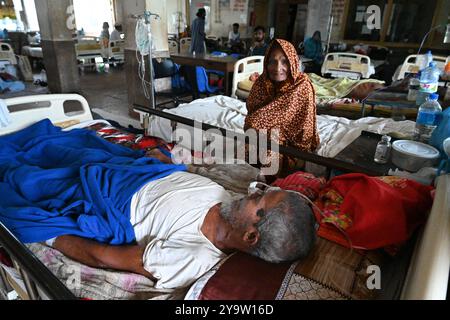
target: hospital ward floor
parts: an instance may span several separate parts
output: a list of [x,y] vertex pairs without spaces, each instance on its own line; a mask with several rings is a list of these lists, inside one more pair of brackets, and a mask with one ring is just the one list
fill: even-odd
[[[109,73],[86,72],[80,75],[80,94],[86,98],[93,112],[94,113],[105,119],[116,121],[125,127],[132,126],[135,128],[140,128],[140,122],[130,117],[128,112],[128,101],[125,72],[123,68],[111,69]],[[2,94],[0,98],[5,99],[33,95],[50,94],[48,88],[31,82],[27,82],[25,90],[21,92]],[[157,97],[157,103],[161,103],[167,101],[167,99]],[[40,79],[40,73],[33,76],[35,81]],[[163,107],[168,108],[174,107],[171,103]]]

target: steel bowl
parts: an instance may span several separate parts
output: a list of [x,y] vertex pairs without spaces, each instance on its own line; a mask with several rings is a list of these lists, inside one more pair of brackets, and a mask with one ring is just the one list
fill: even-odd
[[412,141],[404,140],[400,140],[393,143],[392,158],[392,163],[401,169],[414,173],[425,167],[433,167],[438,165],[440,157],[440,152],[435,148],[429,145],[423,143]]

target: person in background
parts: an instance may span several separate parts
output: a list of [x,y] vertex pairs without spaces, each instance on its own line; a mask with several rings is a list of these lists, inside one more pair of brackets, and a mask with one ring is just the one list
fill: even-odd
[[121,24],[116,23],[110,37],[110,41],[117,41],[121,40],[122,27]]
[[0,39],[4,39],[5,40],[9,39],[8,31],[6,28],[2,30],[0,30]]
[[109,27],[109,23],[104,21],[99,41],[101,46],[102,55],[104,62],[107,62],[109,58],[110,37]]
[[103,47],[109,47],[110,36],[109,27],[110,27],[108,22],[104,22],[100,36],[100,41]]
[[254,30],[254,42],[251,48],[250,49],[249,56],[265,56],[268,45],[265,40],[266,34],[265,28],[261,26],[257,26]]
[[324,52],[322,44],[321,35],[320,31],[316,31],[313,36],[313,37],[307,39],[304,44],[304,55],[305,57],[313,60],[316,65],[322,65],[324,58]]
[[233,24],[233,30],[229,32],[228,43],[228,47],[233,51],[231,52],[240,53],[242,52],[242,47],[241,36],[239,31],[239,27],[240,27],[238,23],[234,23],[236,24]]
[[194,53],[198,55],[205,53],[205,41],[206,37],[205,30],[206,10],[204,8],[200,8],[197,13],[197,18],[193,21],[192,28],[192,40],[190,50],[189,52],[192,54]]

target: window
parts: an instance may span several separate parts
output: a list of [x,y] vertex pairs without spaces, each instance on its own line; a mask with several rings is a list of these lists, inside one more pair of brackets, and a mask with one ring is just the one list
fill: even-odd
[[35,5],[35,1],[33,0],[23,0],[23,8],[25,12],[28,29],[27,31],[39,31],[40,29]]
[[425,1],[421,0],[394,0],[389,26],[385,41],[389,42],[420,43],[428,31],[430,30],[437,2],[436,0],[429,0]]
[[111,0],[73,0],[74,9],[77,28],[79,30],[84,29],[85,34],[88,36],[92,36],[99,37],[102,30],[102,26],[104,22],[108,22],[110,26],[109,32],[112,32],[114,27],[114,19],[113,8]]
[[[3,38],[3,29],[12,30],[20,29],[19,28],[18,22],[17,18],[17,14],[14,10],[10,5],[11,4],[7,4],[0,2],[0,33]],[[1,36],[0,39],[2,39]]]
[[[448,4],[448,0],[355,0],[349,0],[345,32],[345,40],[368,41],[391,43],[400,43],[418,45],[431,28],[435,14],[439,15],[437,8],[438,2]],[[367,14],[368,7],[374,5],[380,7],[381,19],[381,28],[370,30],[366,21],[371,14]]]
[[367,17],[368,19],[367,11],[369,6],[376,5],[380,8],[382,13],[381,22],[383,22],[387,7],[387,0],[351,0],[349,4],[348,11],[347,21],[345,33],[345,40],[350,40],[381,41],[381,30],[377,29],[369,30],[367,23]]

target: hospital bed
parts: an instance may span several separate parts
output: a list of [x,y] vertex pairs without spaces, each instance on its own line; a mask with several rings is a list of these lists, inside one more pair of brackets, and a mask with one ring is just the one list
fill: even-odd
[[125,40],[111,41],[109,42],[109,46],[105,49],[98,41],[94,40],[83,40],[75,45],[77,57],[78,60],[81,61],[81,66],[85,67],[94,66],[98,63],[103,61],[103,59],[107,59],[109,61],[119,63],[123,63],[125,59],[124,56]]
[[187,38],[181,38],[180,41],[179,50],[180,54],[185,54],[189,53],[190,48],[192,40],[190,37],[185,37]]
[[98,60],[102,62],[105,55],[105,50],[102,46],[98,41],[94,39],[89,40],[85,40],[81,41],[75,44],[76,55],[78,60],[81,64],[80,63],[80,67],[92,67],[96,66]]
[[125,47],[125,41],[123,40],[120,40],[116,41],[110,41],[108,58],[113,61],[119,63],[124,63],[125,59],[125,51],[124,53]]
[[253,56],[238,61],[235,65],[233,77],[232,93],[231,96],[233,98],[239,98],[244,100],[248,98],[248,94],[249,90],[244,90],[241,88],[239,88],[239,85],[246,81],[249,81],[250,76],[255,73],[262,74],[264,69],[264,56]]
[[13,65],[17,65],[17,61],[16,57],[12,48],[9,44],[0,42],[0,62],[6,62],[9,64]]
[[[124,52],[125,42],[122,40],[115,41],[111,41],[108,48],[102,48],[101,44],[94,39],[86,40],[86,39],[76,43],[75,47],[77,58],[80,62],[82,67],[90,67],[95,66],[97,62],[103,62],[103,58],[106,58],[111,61],[117,63],[123,63],[125,59],[124,56]],[[22,50],[23,55],[27,56],[32,59],[43,59],[43,51],[41,47],[35,47],[25,46]]]
[[179,52],[179,46],[177,41],[173,39],[169,39],[168,41],[169,47],[169,53],[172,54],[178,54]]
[[1,43],[0,41],[0,69],[6,68],[9,66],[13,66],[17,65],[17,59],[11,46],[7,43]]
[[[446,295],[450,262],[450,241],[449,237],[450,217],[449,198],[450,176],[442,176],[439,181],[435,203],[423,235],[418,243],[406,283],[403,287],[403,299],[444,299]],[[50,249],[36,244],[29,246],[23,246],[4,226],[0,225],[0,246],[4,248],[13,260],[15,268],[10,268],[1,264],[2,275],[20,291],[24,291],[25,297],[32,299],[72,299],[76,296],[67,289],[67,276],[70,280],[70,270],[74,271],[73,266],[80,266]],[[5,101],[11,110],[12,125],[0,130],[0,135],[15,132],[39,121],[48,118],[55,124],[70,128],[78,128],[86,122],[92,122],[92,117],[85,99],[77,95],[46,95],[11,99]],[[114,283],[120,275],[109,273],[99,282],[106,286]],[[51,273],[44,265],[41,261],[47,261],[53,268]],[[176,119],[188,124],[181,116]],[[299,156],[304,156],[304,154],[290,150]],[[65,271],[64,276],[60,274],[61,270]],[[79,108],[72,107],[75,102]],[[166,114],[169,118],[174,115]],[[57,277],[52,272],[57,273]]]
[[356,80],[363,79],[361,78],[367,79],[375,74],[375,67],[372,63],[370,57],[364,55],[352,53],[331,53],[326,55],[321,71],[323,76],[340,77],[345,77]]
[[[405,60],[403,64],[398,67],[393,77],[393,81],[397,81],[405,79],[408,75],[413,74],[417,74],[420,70],[424,63],[424,59],[426,59],[426,55],[409,55]],[[446,65],[446,64],[450,62],[450,56],[446,57],[442,56],[433,56],[433,60],[438,68],[443,71]]]
[[[337,104],[348,104],[349,100],[361,100],[371,93],[370,86],[373,86],[373,90],[377,89],[385,83],[375,79],[352,79],[341,77],[334,79],[323,78],[315,74],[308,74],[309,77],[316,91],[316,102],[318,107],[328,107]],[[234,68],[233,81],[231,97],[246,101],[248,98],[254,83],[249,78],[255,73],[262,74],[264,69],[264,56],[253,56],[237,61]],[[364,85],[362,91],[359,87]]]
[[43,59],[43,52],[41,47],[37,47],[25,46],[22,49],[22,54],[31,58],[39,59]]

